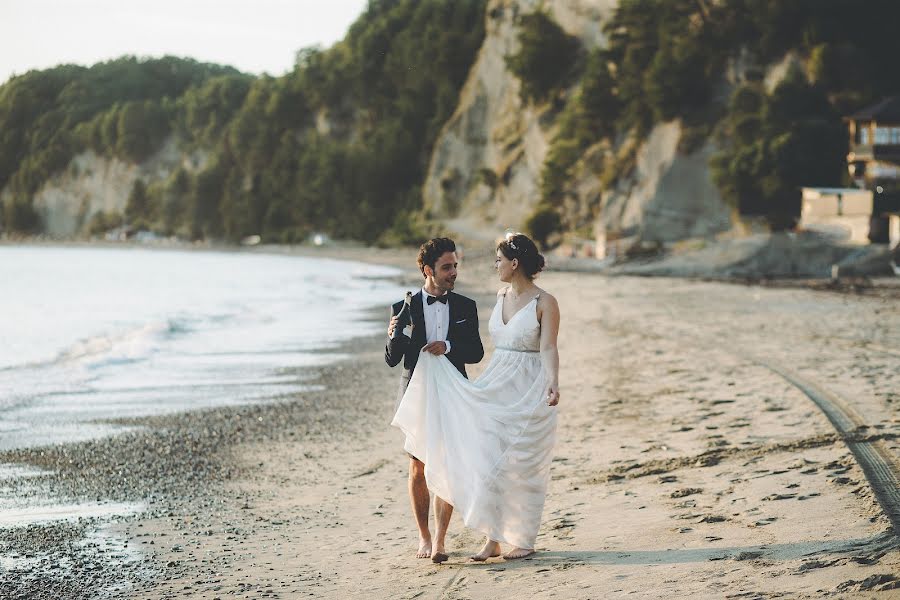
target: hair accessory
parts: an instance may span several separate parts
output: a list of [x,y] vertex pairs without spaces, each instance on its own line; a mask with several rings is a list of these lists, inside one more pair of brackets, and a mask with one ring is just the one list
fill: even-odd
[[515,231],[511,229],[507,229],[505,235],[506,242],[508,246],[515,251],[519,250],[515,243],[513,239],[516,235],[520,235],[520,233]]

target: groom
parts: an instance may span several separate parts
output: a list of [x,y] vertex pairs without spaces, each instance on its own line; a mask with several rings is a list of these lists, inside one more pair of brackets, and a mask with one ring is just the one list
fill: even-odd
[[[435,238],[422,245],[416,260],[425,280],[423,288],[412,297],[410,308],[412,327],[410,336],[402,334],[392,339],[403,302],[394,303],[388,330],[389,339],[385,349],[385,360],[391,368],[403,361],[404,369],[398,398],[405,392],[421,352],[444,356],[466,377],[465,364],[478,363],[483,358],[484,352],[479,333],[479,324],[475,301],[452,292],[457,277],[458,261],[455,244],[450,238]],[[435,512],[436,530],[433,544],[429,527],[429,492],[425,478],[425,466],[419,458],[410,455],[409,494],[419,533],[418,559],[431,557],[436,564],[447,560],[444,544],[453,506],[435,496]]]

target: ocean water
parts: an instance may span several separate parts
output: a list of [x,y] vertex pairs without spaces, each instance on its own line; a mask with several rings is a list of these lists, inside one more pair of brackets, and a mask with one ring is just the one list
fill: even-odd
[[372,307],[387,306],[404,292],[393,279],[400,273],[395,269],[342,261],[240,252],[176,251],[133,248],[69,248],[2,246],[0,250],[0,450],[94,438],[126,429],[104,420],[278,400],[307,388],[302,368],[341,358],[329,350],[348,339],[382,330],[386,322],[370,320]]

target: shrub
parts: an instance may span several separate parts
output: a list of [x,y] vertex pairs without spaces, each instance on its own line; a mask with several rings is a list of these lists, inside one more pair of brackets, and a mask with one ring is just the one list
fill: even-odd
[[582,153],[582,149],[576,140],[562,138],[558,137],[554,140],[543,166],[540,185],[542,202],[553,205],[558,205],[562,200],[566,186],[572,175],[572,168],[578,160]]
[[525,220],[524,227],[529,236],[533,239],[544,249],[548,248],[548,240],[555,233],[562,231],[562,220],[558,210],[553,207],[546,204],[540,204],[530,216]]
[[4,200],[3,205],[3,215],[0,231],[7,233],[15,232],[26,233],[35,233],[39,231],[41,227],[41,220],[39,216],[32,206],[29,198],[12,196]]
[[123,218],[121,214],[110,212],[101,211],[94,214],[88,226],[88,233],[93,236],[101,235],[112,229],[121,226],[123,222]]

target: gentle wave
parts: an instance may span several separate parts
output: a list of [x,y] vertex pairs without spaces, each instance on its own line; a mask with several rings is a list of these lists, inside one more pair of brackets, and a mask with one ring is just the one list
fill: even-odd
[[95,336],[79,341],[61,352],[51,364],[59,364],[68,362],[89,361],[89,368],[101,368],[106,365],[134,363],[147,358],[160,350],[161,344],[168,342],[179,336],[185,336],[205,328],[205,325],[215,324],[220,326],[235,318],[234,314],[205,317],[193,316],[173,317],[160,322],[147,323],[121,332]]
[[[117,332],[96,335],[81,339],[47,359],[0,366],[0,372],[58,366],[100,357],[105,354],[112,354],[117,350],[121,356],[111,356],[108,364],[123,364],[137,361],[152,353],[155,345],[162,341],[166,341],[180,335],[186,335],[198,330],[197,324],[205,320],[201,317],[174,317],[158,322],[153,322],[139,325]],[[209,323],[222,323],[235,315],[221,315],[204,319]]]

